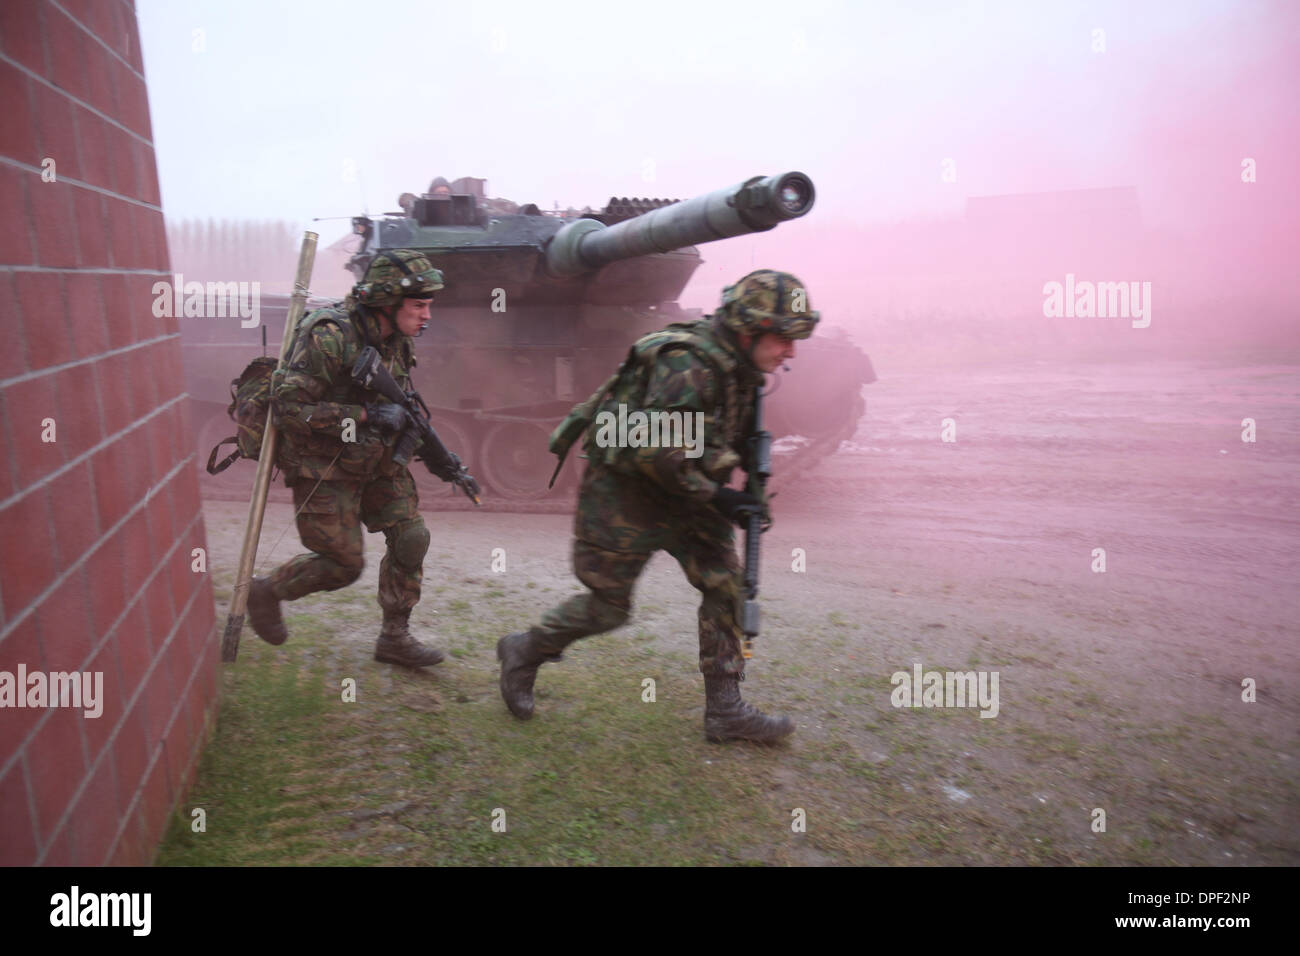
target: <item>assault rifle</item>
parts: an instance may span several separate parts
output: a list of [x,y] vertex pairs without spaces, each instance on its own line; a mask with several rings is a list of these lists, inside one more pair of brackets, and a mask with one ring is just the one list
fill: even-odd
[[[745,531],[745,560],[743,581],[745,593],[740,624],[744,635],[743,658],[752,659],[752,644],[759,634],[760,610],[757,599],[759,586],[760,540],[764,527],[764,515],[760,510],[747,516]],[[745,464],[748,475],[747,490],[761,501],[765,501],[765,488],[771,473],[771,433],[763,429],[762,390],[755,390],[754,429],[748,441],[748,459]]]
[[355,384],[378,393],[406,410],[411,422],[399,437],[394,448],[393,461],[405,466],[413,455],[422,460],[430,472],[442,480],[456,484],[477,507],[481,506],[479,485],[469,473],[458,456],[447,450],[430,423],[429,409],[416,390],[403,391],[383,364],[378,351],[373,346],[367,346],[360,354],[352,369],[352,378]]

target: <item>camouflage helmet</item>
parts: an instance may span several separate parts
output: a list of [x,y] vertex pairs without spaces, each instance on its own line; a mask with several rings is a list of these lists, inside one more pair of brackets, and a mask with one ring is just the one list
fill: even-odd
[[818,312],[810,310],[806,288],[799,279],[788,273],[765,269],[752,272],[724,290],[720,314],[724,325],[736,332],[754,335],[773,333],[793,339],[805,339],[810,337],[820,317]]
[[442,272],[434,268],[426,256],[413,250],[398,249],[378,252],[370,262],[363,281],[354,286],[353,293],[359,303],[369,306],[385,306],[397,304],[405,297],[431,298],[433,292],[444,287]]

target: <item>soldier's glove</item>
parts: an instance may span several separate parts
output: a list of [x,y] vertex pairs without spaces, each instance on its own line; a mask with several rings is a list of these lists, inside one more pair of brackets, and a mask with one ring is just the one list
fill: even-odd
[[411,422],[408,412],[401,406],[391,403],[378,403],[365,405],[367,418],[366,423],[385,433],[399,432],[405,429]]
[[725,517],[741,528],[745,528],[750,517],[756,515],[761,515],[763,510],[762,502],[756,497],[748,493],[721,486],[710,503]]
[[442,467],[431,467],[430,470],[436,477],[445,482],[452,482],[457,480],[461,475],[464,469],[463,463],[459,456],[452,452],[447,452],[451,463]]

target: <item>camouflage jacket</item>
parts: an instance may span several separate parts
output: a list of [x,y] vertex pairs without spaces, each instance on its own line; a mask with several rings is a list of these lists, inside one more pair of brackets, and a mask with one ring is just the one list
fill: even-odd
[[[345,479],[397,473],[402,468],[391,461],[395,436],[382,437],[377,430],[361,422],[364,404],[386,401],[352,384],[351,369],[366,342],[359,329],[367,326],[371,340],[379,340],[378,321],[353,309],[333,307],[312,312],[301,319],[285,368],[275,373],[272,404],[276,424],[282,436],[278,459],[288,482],[300,477]],[[380,354],[399,385],[408,388],[410,371],[415,365],[412,339],[395,332],[379,345]],[[345,419],[355,423],[355,441],[342,441]]]
[[701,503],[709,501],[745,458],[745,441],[752,427],[754,392],[764,378],[724,331],[707,318],[693,323],[676,323],[635,343],[586,432],[585,451],[588,459],[622,474],[646,479],[669,494]]

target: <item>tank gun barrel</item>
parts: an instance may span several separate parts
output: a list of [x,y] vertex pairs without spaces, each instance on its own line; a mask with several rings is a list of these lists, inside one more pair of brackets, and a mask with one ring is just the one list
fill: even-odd
[[593,271],[611,262],[655,254],[735,236],[770,230],[781,222],[803,216],[812,208],[816,194],[810,178],[798,171],[765,177],[754,177],[744,182],[664,207],[608,227],[595,219],[580,219],[568,224],[554,236],[545,249],[546,269],[555,277],[565,277]]

